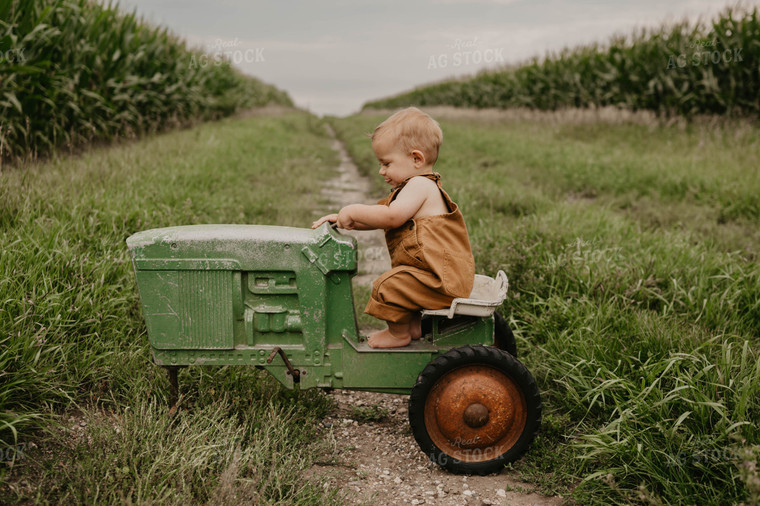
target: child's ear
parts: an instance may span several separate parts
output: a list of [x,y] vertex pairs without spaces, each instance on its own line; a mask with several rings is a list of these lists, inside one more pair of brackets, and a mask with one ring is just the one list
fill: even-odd
[[413,150],[411,153],[415,167],[419,168],[424,166],[425,164],[425,157],[423,153],[419,150]]

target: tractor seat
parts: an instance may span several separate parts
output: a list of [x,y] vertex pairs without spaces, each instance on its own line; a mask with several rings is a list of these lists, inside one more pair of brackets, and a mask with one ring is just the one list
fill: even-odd
[[495,279],[484,275],[475,275],[473,288],[469,297],[465,298],[455,298],[449,308],[432,310],[426,309],[421,311],[423,316],[445,316],[450,319],[457,315],[463,315],[483,317],[491,316],[497,307],[501,305],[505,298],[508,290],[508,279],[504,271],[499,270]]

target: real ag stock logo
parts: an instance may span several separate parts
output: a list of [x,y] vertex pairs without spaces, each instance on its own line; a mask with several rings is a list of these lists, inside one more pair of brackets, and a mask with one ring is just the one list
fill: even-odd
[[429,55],[427,70],[451,67],[457,67],[471,65],[500,63],[504,63],[503,48],[481,48],[482,43],[476,37],[472,39],[457,39],[451,44],[447,46],[449,52],[441,53],[437,55]]
[[250,48],[244,49],[240,48],[241,42],[238,38],[232,39],[223,39],[219,38],[211,43],[207,44],[205,53],[198,56],[193,55],[189,65],[191,69],[199,67],[205,67],[211,64],[218,66],[226,61],[234,64],[249,63],[262,63],[266,61],[264,55],[264,48]]
[[699,39],[688,45],[689,51],[678,54],[671,54],[668,60],[667,69],[684,68],[690,65],[695,66],[724,63],[726,64],[743,62],[742,52],[742,48],[727,48],[717,49],[720,44],[716,39]]

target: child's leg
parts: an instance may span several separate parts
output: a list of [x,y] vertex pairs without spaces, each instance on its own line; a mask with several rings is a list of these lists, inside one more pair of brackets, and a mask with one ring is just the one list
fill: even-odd
[[411,320],[409,324],[409,331],[413,340],[420,339],[422,334],[421,325],[421,313],[416,311],[413,315]]
[[364,312],[382,320],[397,322],[409,320],[409,313],[414,313],[414,319],[419,320],[419,312],[423,309],[441,309],[449,307],[454,297],[443,294],[441,281],[429,272],[409,266],[398,266],[383,274],[374,281],[371,295]]
[[371,335],[369,343],[371,347],[396,347],[408,345],[410,341],[421,337],[421,309],[441,309],[449,306],[453,297],[442,294],[436,283],[442,283],[432,273],[410,266],[398,266],[380,276],[373,284],[373,291],[364,312],[388,323],[388,329]]

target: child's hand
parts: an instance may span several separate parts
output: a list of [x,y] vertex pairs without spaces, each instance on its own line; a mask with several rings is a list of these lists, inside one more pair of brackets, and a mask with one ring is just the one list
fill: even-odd
[[318,227],[324,223],[324,222],[328,222],[334,223],[338,221],[338,215],[337,213],[333,213],[322,217],[318,220],[312,223],[312,229],[314,229]]

